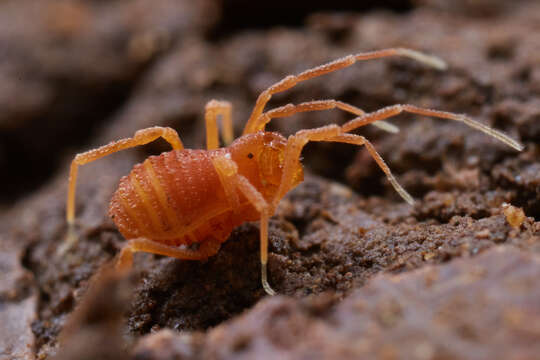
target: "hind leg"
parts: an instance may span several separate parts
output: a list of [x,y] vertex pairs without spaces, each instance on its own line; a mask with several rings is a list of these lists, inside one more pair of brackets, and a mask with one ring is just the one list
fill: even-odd
[[76,184],[78,171],[78,167],[102,158],[113,153],[140,145],[144,145],[161,137],[171,144],[172,148],[176,150],[183,149],[183,145],[178,134],[174,129],[166,127],[153,127],[137,131],[132,138],[127,138],[112,142],[106,145],[76,155],[71,164],[68,184],[68,191],[66,209],[66,219],[68,226],[67,235],[65,241],[58,249],[58,253],[62,254],[70,248],[77,240],[74,228]]
[[113,153],[140,145],[143,145],[153,141],[160,137],[164,138],[176,151],[184,148],[178,134],[174,129],[166,127],[153,127],[151,128],[143,129],[136,132],[132,138],[127,138],[112,142],[106,145],[88,151],[83,153],[77,154],[71,164],[69,179],[69,185],[66,210],[66,219],[69,225],[73,224],[75,216],[75,195],[78,166],[86,164],[102,158]]
[[131,269],[133,261],[133,254],[136,252],[144,252],[167,256],[185,260],[204,260],[211,256],[215,255],[218,251],[221,245],[219,241],[212,239],[202,242],[197,250],[184,249],[163,244],[147,238],[137,238],[129,240],[127,244],[123,247],[118,257],[116,264],[116,268],[122,271],[126,271]]

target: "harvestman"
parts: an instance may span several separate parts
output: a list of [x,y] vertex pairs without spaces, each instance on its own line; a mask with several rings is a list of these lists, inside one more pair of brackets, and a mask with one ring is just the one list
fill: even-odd
[[[285,194],[304,179],[300,157],[303,147],[310,141],[338,142],[365,146],[397,192],[409,203],[413,203],[412,197],[400,186],[379,154],[366,138],[349,132],[365,125],[372,124],[391,132],[397,132],[397,127],[383,121],[404,112],[462,122],[499,140],[519,151],[524,148],[521,144],[502,133],[462,115],[408,105],[393,105],[368,113],[352,105],[337,100],[322,100],[282,106],[265,112],[265,106],[274,94],[290,89],[300,82],[350,66],[358,61],[394,56],[408,57],[438,69],[445,69],[446,65],[442,60],[410,49],[393,48],[348,56],[294,75],[287,76],[261,93],[241,136],[233,142],[233,129],[230,102],[212,100],[206,105],[205,116],[207,135],[207,150],[185,149],[176,131],[170,128],[154,127],[137,131],[133,137],[119,140],[99,148],[76,155],[71,165],[67,203],[67,221],[72,234],[75,217],[75,190],[78,167],[118,151],[148,143],[162,136],[174,150],[147,159],[133,168],[129,175],[123,177],[110,203],[109,213],[121,233],[128,241],[121,251],[117,261],[117,268],[130,269],[134,252],[146,252],[190,260],[203,260],[217,253],[222,243],[227,240],[233,228],[246,221],[260,220],[261,279],[263,287],[268,294],[275,294],[267,281],[268,233],[268,220]],[[279,134],[265,131],[265,127],[272,119],[290,116],[297,113],[334,109],[334,107],[357,116],[340,127],[334,124],[298,132],[286,138]],[[222,136],[227,147],[219,148],[217,119],[222,118]]]

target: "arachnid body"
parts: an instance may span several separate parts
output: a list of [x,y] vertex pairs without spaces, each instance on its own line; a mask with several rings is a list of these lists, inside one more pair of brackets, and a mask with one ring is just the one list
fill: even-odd
[[[128,241],[117,259],[118,268],[130,268],[132,261],[133,253],[141,251],[190,260],[202,260],[214,255],[235,227],[246,221],[260,220],[261,277],[263,286],[267,293],[274,294],[267,280],[268,220],[285,194],[304,179],[300,157],[303,148],[309,141],[325,141],[364,145],[395,189],[407,202],[412,203],[412,197],[399,185],[382,159],[370,142],[364,137],[349,133],[355,129],[370,123],[392,132],[398,129],[383,121],[402,112],[460,121],[500,140],[518,150],[522,150],[522,145],[503,134],[465,116],[408,105],[393,105],[368,114],[354,106],[335,100],[322,100],[282,106],[265,112],[264,108],[273,94],[287,90],[300,82],[344,68],[358,61],[393,56],[405,56],[440,69],[447,67],[441,60],[412,50],[397,48],[353,55],[286,77],[261,93],[241,136],[233,142],[233,133],[230,102],[212,100],[206,105],[207,150],[185,150],[177,132],[170,128],[155,127],[137,131],[134,137],[120,140],[76,156],[71,165],[67,206],[67,220],[70,227],[74,224],[75,189],[78,166],[131,147],[148,143],[162,136],[174,149],[136,165],[128,176],[123,177],[111,201],[109,213],[119,230]],[[286,138],[279,134],[265,131],[265,126],[271,119],[289,116],[301,112],[327,110],[337,108],[357,116],[341,126],[331,125],[300,131]],[[217,119],[222,118],[222,135],[227,147],[219,148]]]

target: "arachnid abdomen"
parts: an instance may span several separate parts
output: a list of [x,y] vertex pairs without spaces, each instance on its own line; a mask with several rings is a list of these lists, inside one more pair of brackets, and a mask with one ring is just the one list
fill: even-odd
[[233,228],[247,221],[257,220],[260,216],[253,206],[241,193],[237,193],[239,204],[234,204],[225,192],[223,185],[212,161],[213,158],[223,156],[233,159],[238,166],[238,173],[243,175],[265,196],[271,197],[276,188],[270,181],[260,179],[272,177],[267,168],[276,166],[271,162],[277,160],[271,155],[277,146],[283,147],[284,139],[276,134],[263,132],[249,135],[239,139],[226,148],[211,150],[175,150],[150,157],[140,164],[135,165],[129,175],[122,178],[110,204],[109,213],[119,230],[126,239],[144,237],[169,245],[199,243],[210,238],[225,241]]
[[197,243],[212,237],[221,241],[225,241],[232,229],[243,222],[258,219],[258,214],[246,199],[241,199],[242,206],[238,209],[232,209],[210,157],[228,152],[228,148],[210,151],[198,150],[176,150],[149,157],[141,164],[135,165],[129,175],[122,178],[110,204],[109,214],[113,219],[122,235],[127,239],[146,237],[165,244],[174,245]]

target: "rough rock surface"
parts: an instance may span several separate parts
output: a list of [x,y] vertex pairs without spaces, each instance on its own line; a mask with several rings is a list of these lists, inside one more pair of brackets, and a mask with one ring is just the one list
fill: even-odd
[[149,335],[140,340],[134,350],[134,359],[165,359],[169,358],[196,359],[270,359],[274,358],[347,359],[369,358],[394,359],[504,359],[512,358],[535,359],[540,352],[540,302],[540,258],[538,254],[532,254],[504,246],[493,249],[475,258],[456,260],[442,266],[428,266],[416,271],[395,276],[381,275],[374,277],[362,288],[355,291],[342,302],[336,303],[331,296],[298,300],[280,296],[263,300],[247,313],[209,331],[204,338],[173,333],[168,330]]
[[[540,339],[538,329],[522,320],[538,317],[537,285],[528,274],[537,273],[540,244],[540,101],[540,47],[532,34],[539,32],[540,6],[523,0],[508,10],[500,0],[488,17],[480,17],[462,0],[449,8],[429,0],[405,13],[375,11],[366,13],[324,11],[307,16],[301,28],[283,27],[223,33],[231,19],[219,19],[219,3],[161,1],[153,7],[141,2],[64,1],[39,3],[8,1],[1,4],[0,27],[32,10],[45,18],[0,34],[0,48],[21,50],[4,52],[0,104],[6,103],[0,124],[0,163],[9,170],[2,179],[6,199],[17,199],[17,203],[0,205],[0,356],[49,358],[60,350],[58,336],[70,317],[63,358],[119,356],[119,348],[93,355],[91,346],[77,346],[86,333],[95,341],[117,338],[122,316],[94,316],[92,306],[99,306],[100,291],[110,297],[111,312],[124,313],[126,344],[137,358],[227,358],[263,356],[262,351],[278,351],[292,359],[309,355],[307,348],[314,345],[323,356],[354,355],[367,351],[381,358],[396,358],[395,350],[412,343],[410,357],[438,358],[534,357],[532,341]],[[162,141],[81,167],[77,195],[77,229],[80,240],[64,254],[58,253],[67,230],[64,219],[68,162],[75,152],[123,137],[147,126],[160,125],[176,127],[188,148],[204,146],[203,105],[212,98],[231,100],[237,135],[261,90],[284,76],[350,53],[394,46],[406,46],[442,56],[450,65],[444,73],[404,59],[373,60],[304,84],[274,97],[269,106],[333,97],[371,111],[393,103],[409,103],[468,114],[521,140],[527,147],[521,154],[461,124],[404,115],[392,121],[402,129],[395,136],[370,127],[358,131],[371,139],[404,186],[417,198],[414,208],[400,201],[367,153],[347,145],[311,144],[302,155],[310,173],[305,182],[284,199],[270,223],[270,283],[283,296],[265,300],[259,277],[257,224],[246,224],[236,229],[217,255],[205,262],[185,262],[143,254],[137,255],[133,299],[115,298],[115,278],[87,292],[91,277],[119,251],[124,241],[106,215],[108,201],[120,178],[146,155],[168,149]],[[347,120],[350,116],[335,110],[275,120],[270,127],[288,135],[299,129]],[[506,202],[522,208],[527,217],[517,229],[509,225],[501,206]],[[55,21],[47,23],[48,6],[59,6]],[[156,26],[172,40],[164,43],[153,37]],[[50,166],[56,161],[63,164],[52,179]],[[446,336],[458,345],[449,348],[439,341]],[[456,291],[456,304],[440,296]],[[509,276],[511,284],[495,282],[497,276]],[[369,281],[380,272],[400,273],[396,278],[388,274]],[[46,25],[68,32],[60,37]],[[133,53],[119,51],[133,42]],[[430,287],[425,278],[435,274],[434,285]],[[86,21],[73,21],[74,15],[88,17]],[[358,343],[360,331],[370,336]],[[30,183],[43,185],[32,193]],[[492,339],[485,333],[500,328]],[[490,294],[507,293],[507,297],[484,296]],[[415,333],[409,340],[399,334]],[[50,66],[33,68],[33,62]],[[395,295],[414,292],[410,298]],[[20,152],[17,159],[7,149]],[[221,31],[219,37],[203,37]],[[156,333],[139,341],[140,335]],[[359,300],[365,308],[354,308]]]

